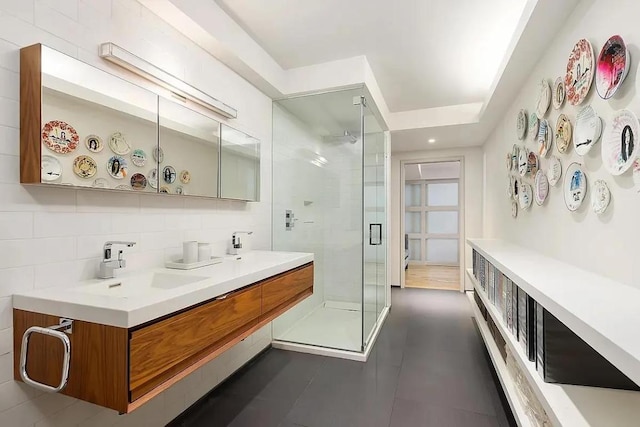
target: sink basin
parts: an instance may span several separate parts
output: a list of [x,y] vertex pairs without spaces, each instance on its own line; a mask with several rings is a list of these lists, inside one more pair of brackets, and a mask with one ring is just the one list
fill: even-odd
[[112,296],[125,298],[150,294],[176,288],[198,282],[208,279],[208,277],[163,273],[151,273],[121,278],[104,280],[97,283],[76,288],[75,291],[99,295]]

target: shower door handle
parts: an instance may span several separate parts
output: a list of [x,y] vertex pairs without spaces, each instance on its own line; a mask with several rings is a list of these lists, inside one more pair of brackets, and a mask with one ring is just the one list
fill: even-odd
[[[382,245],[382,224],[380,223],[376,223],[374,224],[370,224],[369,229],[369,244],[372,245]],[[374,228],[378,229],[377,230],[377,235],[374,235]]]

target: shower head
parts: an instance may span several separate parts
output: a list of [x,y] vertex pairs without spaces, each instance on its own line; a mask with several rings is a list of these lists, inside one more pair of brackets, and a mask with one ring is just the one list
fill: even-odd
[[344,130],[343,135],[335,136],[330,136],[326,137],[327,142],[344,143],[349,143],[353,144],[357,142],[358,138],[349,132],[350,131]]

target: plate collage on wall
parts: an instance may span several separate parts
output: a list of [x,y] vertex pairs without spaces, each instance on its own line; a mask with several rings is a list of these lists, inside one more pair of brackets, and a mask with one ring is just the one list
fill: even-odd
[[581,39],[575,45],[569,57],[564,81],[565,85],[566,97],[569,103],[574,106],[579,105],[584,101],[593,83],[595,71],[595,64],[593,47],[589,41],[585,39]]
[[630,54],[623,39],[618,35],[614,35],[604,45],[598,57],[597,65],[596,88],[600,97],[604,99],[609,99],[613,97],[628,75],[631,63]]
[[555,137],[556,143],[556,148],[558,152],[562,154],[566,153],[572,141],[573,134],[571,122],[565,114],[560,114],[557,120]]
[[592,207],[595,213],[599,215],[605,212],[610,203],[611,196],[610,191],[605,181],[600,179],[593,182],[592,197]]
[[613,114],[607,134],[602,143],[602,157],[603,163],[608,172],[615,176],[620,175],[628,170],[638,155],[638,143],[637,139],[640,134],[640,126],[637,118],[635,114],[629,110],[621,110]]
[[548,195],[549,191],[549,182],[545,173],[541,169],[535,174],[534,185],[534,197],[537,205],[543,205]]
[[549,122],[545,119],[541,119],[539,123],[539,127],[537,139],[538,153],[540,157],[545,157],[549,151],[551,147],[552,139],[552,131],[550,127]]
[[519,193],[518,197],[519,203],[519,207],[523,210],[528,209],[531,205],[533,197],[533,190],[531,185],[527,183],[522,182],[519,186]]
[[519,140],[524,140],[527,132],[528,124],[527,114],[525,110],[520,110],[517,116],[516,124],[516,128],[517,136]]
[[555,110],[559,110],[562,106],[564,104],[566,92],[565,94],[565,88],[564,81],[562,77],[558,77],[555,82],[554,85],[552,97],[552,103]]
[[571,163],[567,169],[564,180],[564,197],[567,208],[571,211],[575,211],[579,209],[586,195],[587,185],[586,176],[580,164],[576,163]]
[[582,156],[586,155],[597,142],[600,139],[602,131],[602,120],[596,113],[592,106],[588,105],[583,108],[578,112],[576,120],[576,125],[573,138],[575,151]]
[[538,87],[538,93],[536,103],[536,114],[539,119],[543,119],[547,112],[549,108],[551,102],[552,94],[551,88],[549,84],[546,80],[542,80]]
[[549,166],[547,172],[547,177],[550,185],[555,186],[559,182],[562,175],[562,166],[560,161],[558,157],[552,156],[550,159]]

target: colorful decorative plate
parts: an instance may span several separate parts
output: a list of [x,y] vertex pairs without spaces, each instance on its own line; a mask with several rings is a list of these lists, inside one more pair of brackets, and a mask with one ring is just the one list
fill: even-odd
[[524,109],[520,110],[517,116],[516,125],[517,136],[519,140],[524,140],[527,130],[527,115],[526,111]]
[[[191,178],[190,172],[188,170],[184,170],[180,172],[180,180],[183,184],[187,184],[190,182]],[[511,165],[509,164],[507,164],[509,170],[511,167]],[[510,158],[510,156],[507,157]]]
[[160,164],[161,163],[164,161],[164,154],[162,148],[158,147],[155,147],[153,150],[153,157],[156,162]]
[[79,141],[79,137],[75,129],[64,121],[53,120],[48,122],[43,126],[42,133],[42,140],[45,146],[56,153],[65,154],[72,152],[78,147]]
[[73,170],[75,174],[81,178],[87,179],[93,177],[97,172],[97,165],[96,161],[92,158],[86,155],[82,155],[75,158],[73,164]]
[[115,187],[115,189],[119,190],[123,190],[130,191],[132,190],[130,186],[122,184]]
[[593,108],[589,105],[579,111],[576,120],[576,126],[573,138],[574,145],[576,152],[580,155],[584,155],[588,153],[595,144],[600,139],[602,131],[602,121]]
[[514,172],[518,172],[518,160],[519,156],[520,148],[518,145],[514,144],[512,148],[511,159],[512,168],[510,169]]
[[555,186],[559,181],[562,175],[562,166],[560,161],[557,157],[553,156],[550,159],[549,167],[547,171],[547,177],[550,185]]
[[530,184],[525,183],[521,183],[519,191],[519,207],[524,210],[528,209],[531,205],[533,197],[533,190]]
[[538,149],[538,153],[541,157],[545,157],[550,150],[551,146],[552,138],[552,131],[549,122],[545,119],[541,119],[540,121],[538,134],[537,139]]
[[592,196],[592,207],[595,213],[599,215],[605,212],[610,203],[611,196],[609,188],[604,180],[597,180],[593,183]]
[[159,193],[168,194],[170,192],[168,187],[166,186],[161,186],[159,190]]
[[538,87],[538,93],[536,103],[536,112],[537,116],[541,119],[545,116],[549,108],[551,101],[552,95],[551,88],[547,80],[542,80]]
[[512,201],[511,206],[511,214],[513,218],[517,218],[518,212],[518,204],[516,201]]
[[587,185],[586,176],[582,169],[581,165],[577,163],[572,163],[567,169],[564,180],[564,197],[567,208],[571,211],[576,211],[581,205],[586,195]]
[[127,166],[128,168],[127,161],[121,156],[112,156],[109,160],[107,164],[107,170],[110,176],[116,179],[124,179],[127,175]]
[[545,173],[541,169],[535,174],[534,185],[534,197],[537,205],[541,206],[547,198],[549,191],[549,182]]
[[147,157],[145,152],[141,149],[134,149],[131,155],[131,160],[134,165],[138,167],[143,167],[146,163],[146,161]]
[[184,191],[182,186],[177,186],[175,189],[175,194],[182,195],[184,194]]
[[109,185],[108,181],[104,178],[98,178],[93,182],[92,187],[95,188],[99,188],[106,189],[110,188]]
[[95,135],[89,135],[84,140],[86,148],[90,151],[96,153],[101,152],[104,148],[104,144],[102,140],[99,136]]
[[523,148],[524,149],[520,149],[518,159],[518,173],[523,177],[525,176],[528,170],[528,152],[527,150]]
[[556,131],[555,135],[556,143],[556,148],[558,152],[562,154],[566,153],[569,147],[572,140],[572,127],[571,123],[569,119],[565,114],[561,114],[558,118],[556,125]]
[[631,165],[638,155],[639,142],[635,139],[640,136],[640,125],[635,114],[628,110],[621,110],[613,114],[607,135],[602,144],[602,158],[605,168],[613,175],[620,175],[626,171]]
[[530,176],[534,177],[537,173],[539,169],[539,157],[533,152],[529,152],[527,158],[527,172]]
[[564,82],[566,91],[566,96],[570,104],[575,106],[581,104],[586,97],[592,85],[595,73],[595,65],[593,48],[590,42],[586,39],[582,39],[577,42],[572,51],[568,60]]
[[58,180],[62,175],[62,167],[59,161],[55,157],[47,155],[43,155],[41,159],[41,182],[52,182]]
[[147,186],[147,179],[144,175],[139,173],[136,173],[132,175],[130,180],[131,186],[134,190],[144,190]]
[[630,54],[622,37],[618,35],[613,35],[605,44],[602,49],[598,58],[596,78],[596,86],[599,96],[604,99],[611,99],[622,84],[627,76],[631,63]]
[[528,133],[531,137],[531,139],[535,141],[537,138],[539,126],[539,119],[536,113],[531,113],[529,116],[528,129]]
[[633,181],[637,192],[640,192],[640,159],[636,159],[633,163]]
[[171,166],[165,166],[163,170],[162,174],[164,182],[170,184],[174,183],[176,179],[177,175],[176,170]]
[[158,186],[158,170],[154,168],[148,172],[148,180],[147,178],[148,183],[151,188],[156,189]]
[[555,82],[553,90],[552,101],[553,107],[557,110],[561,108],[564,103],[566,95],[564,81],[562,77],[558,77]]
[[127,154],[132,150],[130,145],[124,136],[121,132],[116,132],[111,135],[110,139],[109,144],[110,149],[116,154],[121,155],[125,155]]

